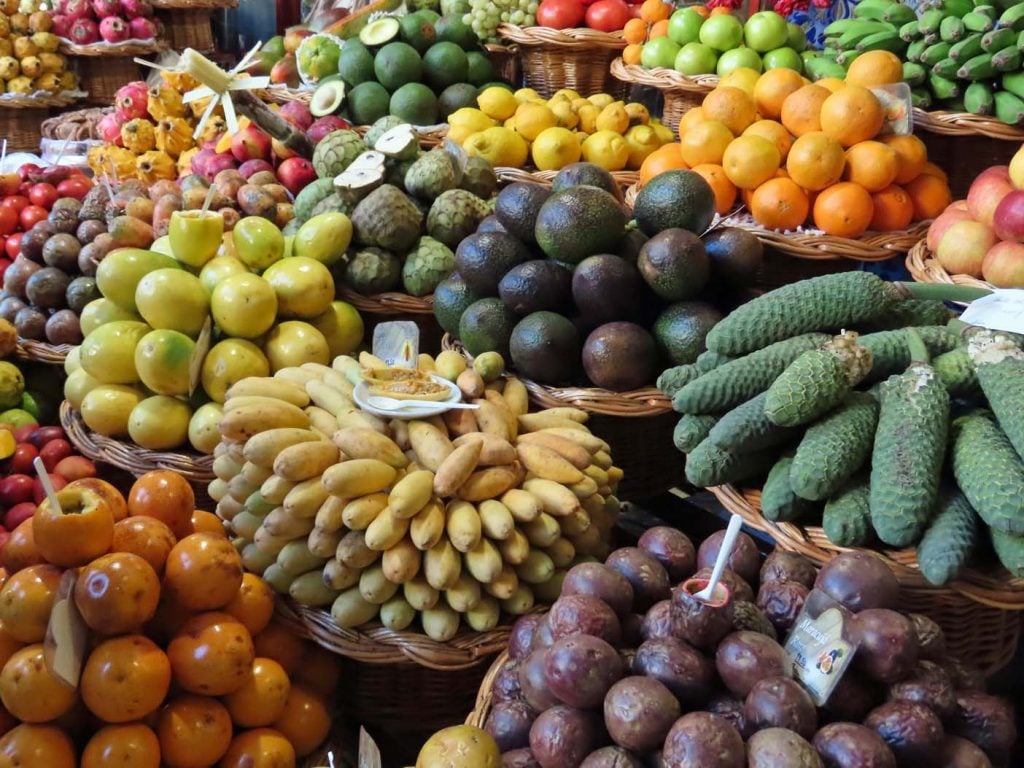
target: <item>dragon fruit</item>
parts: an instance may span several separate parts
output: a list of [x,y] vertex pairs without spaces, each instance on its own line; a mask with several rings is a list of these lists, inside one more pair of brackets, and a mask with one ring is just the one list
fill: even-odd
[[59,37],[68,38],[73,19],[65,14],[58,14],[53,17],[53,24],[52,31]]
[[89,45],[100,41],[100,34],[96,22],[88,18],[76,18],[72,23],[69,30],[69,37],[74,44],[81,45]]
[[117,16],[109,16],[101,20],[99,27],[100,34],[104,41],[111,43],[118,43],[129,39],[130,32],[128,24],[124,20]]
[[92,13],[92,9],[89,0],[66,0],[63,10],[63,15],[67,16],[71,21],[78,19],[91,19]]
[[129,19],[133,19],[139,17],[151,17],[153,14],[153,8],[150,0],[120,0],[121,13]]
[[129,38],[137,40],[147,40],[155,38],[157,34],[157,26],[153,20],[140,16],[131,19],[128,24],[129,32]]
[[121,87],[115,94],[115,111],[123,123],[136,118],[145,118],[147,114],[148,88],[144,81],[134,81]]
[[100,137],[104,143],[119,146],[123,146],[121,135],[121,128],[124,122],[116,111],[107,114],[103,116],[97,125],[97,129]]
[[184,117],[186,110],[181,93],[172,88],[157,85],[150,87],[148,94],[147,111],[154,120],[160,120],[173,117]]
[[97,17],[101,19],[111,16],[117,16],[120,12],[120,3],[116,0],[92,0],[92,7]]

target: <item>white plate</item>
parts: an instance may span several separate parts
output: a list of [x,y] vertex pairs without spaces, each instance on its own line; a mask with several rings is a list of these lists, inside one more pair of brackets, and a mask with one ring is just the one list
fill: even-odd
[[454,383],[436,375],[430,375],[431,380],[449,388],[450,394],[445,401],[409,401],[411,406],[400,410],[389,410],[374,407],[368,403],[367,398],[371,396],[368,390],[367,382],[361,380],[355,387],[353,393],[353,400],[362,409],[372,414],[385,418],[395,418],[404,420],[419,419],[441,414],[450,410],[449,403],[460,402],[462,398],[462,393]]

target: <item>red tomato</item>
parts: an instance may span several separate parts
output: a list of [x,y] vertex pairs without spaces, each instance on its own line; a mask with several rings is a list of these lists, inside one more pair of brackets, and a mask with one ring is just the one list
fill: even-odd
[[18,223],[18,212],[11,207],[6,207],[0,206],[0,235],[8,235],[16,230]]
[[16,232],[8,237],[5,243],[5,250],[8,257],[13,260],[20,254],[20,243],[23,233],[21,232]]
[[32,185],[29,191],[29,198],[33,205],[49,210],[59,197],[57,190],[53,185],[43,182]]
[[60,182],[57,186],[56,191],[60,197],[71,197],[79,200],[83,199],[92,187],[91,181],[84,176],[76,174]]
[[584,20],[584,8],[580,0],[543,0],[538,7],[536,14],[536,22],[540,26],[558,29],[566,29],[579,27]]
[[30,204],[29,200],[26,196],[20,195],[11,195],[0,201],[0,207],[11,207],[15,212],[19,212]]
[[47,219],[48,215],[48,211],[44,208],[36,205],[30,205],[21,210],[19,217],[21,228],[25,231],[29,230],[38,222]]
[[626,23],[630,18],[630,11],[626,3],[621,0],[599,0],[588,7],[585,17],[587,26],[598,31],[609,32],[622,30]]

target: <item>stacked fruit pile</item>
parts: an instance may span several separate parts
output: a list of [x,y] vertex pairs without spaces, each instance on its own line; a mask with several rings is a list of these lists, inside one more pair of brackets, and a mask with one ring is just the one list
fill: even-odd
[[112,44],[123,43],[128,41],[151,42],[162,32],[162,24],[153,17],[153,5],[147,0],[78,0],[57,0],[53,12],[53,31],[61,38],[77,45],[85,46],[101,42]]
[[1024,6],[1013,0],[1001,0],[992,4],[962,0],[944,0],[918,15],[912,7],[893,0],[869,0],[855,5],[852,18],[834,22],[825,29],[826,49],[807,66],[816,77],[832,76],[842,78],[844,69],[869,52],[885,52],[895,67],[901,67],[903,80],[911,86],[914,106],[924,109],[943,109],[989,115],[1011,125],[1024,125],[1024,69],[1021,62],[1024,49]]
[[981,278],[999,288],[1024,288],[1024,147],[1016,153],[1009,167],[995,166],[981,173],[971,185],[966,200],[953,201],[928,229],[927,246],[941,266],[949,273]]
[[7,2],[0,13],[0,29],[3,33],[0,43],[0,78],[3,82],[2,92],[27,95],[42,91],[54,94],[78,89],[77,75],[67,70],[67,61],[64,56],[58,53],[59,40],[54,30],[54,21],[42,3],[30,2]]
[[[984,692],[980,674],[947,655],[942,630],[927,616],[900,613],[899,582],[880,560],[866,553],[841,554],[816,573],[813,564],[796,554],[775,552],[762,563],[753,540],[740,533],[723,577],[709,599],[698,597],[724,538],[720,532],[706,539],[695,553],[691,540],[673,528],[652,528],[641,537],[638,546],[616,550],[603,563],[578,564],[566,575],[560,596],[548,612],[519,618],[510,637],[509,658],[492,679],[493,702],[483,728],[492,740],[476,731],[480,746],[459,748],[459,755],[478,753],[481,765],[495,764],[500,751],[503,766],[620,766],[633,768],[654,763],[689,768],[774,768],[778,766],[987,766],[1005,764],[1017,736],[1010,704]],[[817,701],[794,676],[795,662],[781,644],[801,614],[816,633],[815,619],[828,610],[843,617],[834,643],[856,645],[852,663],[841,649],[823,653],[821,677],[839,682],[823,685],[825,702]],[[458,734],[441,732],[424,747],[419,764],[455,745],[446,740]]]
[[[659,384],[683,415],[676,432],[676,445],[687,454],[686,478],[701,487],[751,480],[767,473],[761,498],[762,513],[771,521],[802,521],[820,513],[825,534],[838,546],[916,547],[922,575],[940,586],[956,576],[985,538],[990,538],[1000,562],[1015,576],[1024,575],[1024,536],[1019,509],[1024,480],[1024,439],[1020,419],[1024,357],[1019,337],[946,323],[950,312],[938,301],[903,301],[900,288],[866,273],[848,273],[793,283],[734,310],[707,334],[707,363],[665,371]],[[841,328],[871,331],[861,336],[851,330],[829,339],[828,332]],[[903,285],[926,295],[934,286]],[[993,483],[990,474],[996,466],[1001,482]]]
[[[68,768],[102,763],[112,759],[136,767],[218,765],[237,768],[268,760],[286,766],[317,748],[330,732],[329,702],[339,675],[333,658],[271,624],[274,596],[262,579],[243,572],[243,564],[215,516],[195,509],[191,486],[175,473],[160,470],[137,479],[126,499],[112,485],[95,477],[76,480],[55,493],[60,510],[45,498],[10,536],[1,555],[7,575],[0,597],[3,648],[0,690],[4,719],[0,750],[12,764]],[[67,623],[67,604],[72,602],[83,628],[77,635]],[[55,656],[43,647],[50,632],[58,639]]]
[[[635,3],[627,3],[620,0],[591,0],[587,2],[580,0],[542,0],[535,10],[536,25],[556,29],[568,29],[584,27],[607,33],[623,30],[635,14]],[[525,26],[532,26],[528,6],[526,16],[520,20],[510,14],[509,23]]]
[[622,54],[626,64],[640,64],[644,67],[673,69],[684,75],[727,74],[738,68],[751,68],[758,72],[782,67],[802,72],[807,39],[803,30],[774,11],[761,11],[752,15],[745,23],[723,6],[708,13],[705,9],[690,7],[674,10],[666,3],[649,0],[641,8],[641,19],[628,21],[624,31],[629,44]]
[[934,218],[952,201],[944,172],[928,162],[926,146],[917,136],[885,133],[885,109],[871,88],[859,84],[852,69],[845,83],[830,78],[811,85],[793,70],[779,69],[758,75],[741,70],[733,73],[728,85],[721,85],[706,96],[700,108],[688,111],[679,126],[681,163],[659,153],[652,163],[694,168],[715,187],[720,211],[729,207],[739,191],[755,222],[769,229],[785,231],[798,229],[808,222],[828,235],[855,239],[868,231],[901,231],[913,222]]
[[503,87],[492,87],[483,91],[476,99],[474,107],[461,108],[450,116],[448,137],[461,144],[468,153],[485,157],[493,166],[523,168],[531,165],[542,171],[558,170],[582,159],[611,171],[638,170],[645,158],[673,138],[671,131],[651,116],[644,105],[634,102],[626,103],[602,92],[585,98],[572,89],[562,89],[546,101],[529,87],[513,92]]
[[619,509],[614,492],[623,472],[614,466],[606,443],[589,432],[584,411],[562,408],[527,414],[527,390],[517,379],[500,379],[504,364],[497,355],[481,356],[470,370],[458,353],[444,352],[436,360],[420,355],[420,370],[456,384],[464,399],[478,405],[476,410],[450,410],[438,418],[388,421],[358,408],[351,398],[365,377],[387,373],[384,363],[363,352],[360,361],[340,356],[331,367],[312,365],[281,370],[271,379],[245,378],[229,390],[214,467],[219,479],[209,488],[221,517],[228,521],[248,568],[262,574],[272,587],[306,605],[328,607],[338,626],[351,629],[375,620],[394,630],[407,629],[418,616],[424,633],[439,641],[451,639],[463,618],[476,632],[494,629],[501,615],[528,613],[536,600],[554,599],[566,570],[580,557],[603,556]]
[[285,35],[275,35],[266,42],[259,51],[256,62],[248,70],[251,74],[268,76],[271,84],[297,88],[301,85],[301,79],[299,75],[296,54],[303,40],[314,33],[311,29],[299,26],[288,28]]

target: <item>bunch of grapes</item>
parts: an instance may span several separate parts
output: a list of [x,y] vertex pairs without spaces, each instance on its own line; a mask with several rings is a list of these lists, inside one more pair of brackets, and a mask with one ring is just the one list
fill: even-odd
[[469,24],[479,39],[486,43],[498,43],[497,29],[500,24],[507,23],[519,26],[533,26],[536,22],[535,16],[538,6],[538,0],[470,0],[470,11],[464,18],[464,22]]

